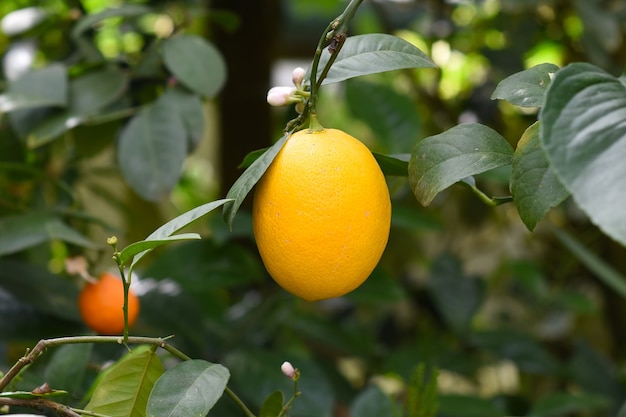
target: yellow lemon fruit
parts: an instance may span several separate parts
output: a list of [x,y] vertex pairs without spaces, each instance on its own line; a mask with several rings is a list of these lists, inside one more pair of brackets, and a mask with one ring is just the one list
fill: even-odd
[[289,138],[257,185],[253,205],[253,226],[255,239],[265,267],[276,282],[287,291],[307,301],[313,301],[341,296],[355,289],[366,280],[380,259],[388,241],[391,218],[391,206],[388,188],[383,174],[375,158],[363,143],[344,132],[336,129],[325,129],[318,132],[298,131]]

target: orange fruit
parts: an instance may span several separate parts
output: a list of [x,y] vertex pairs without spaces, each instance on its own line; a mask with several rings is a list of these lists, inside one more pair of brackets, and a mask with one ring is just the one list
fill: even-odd
[[[95,283],[87,283],[81,291],[79,295],[78,302],[79,311],[83,320],[88,327],[100,334],[112,335],[122,333],[124,329],[124,322],[123,309],[124,299],[123,286],[121,278],[110,273],[103,273]],[[128,300],[128,319],[129,327],[133,325],[136,320],[139,313],[139,299],[133,291],[129,289]]]
[[383,173],[369,149],[360,141],[338,129],[324,129],[318,132],[300,131],[292,134],[256,186],[253,207],[253,227],[255,239],[265,267],[274,280],[287,291],[307,301],[315,301],[344,295],[361,285],[368,277],[379,261],[386,246],[390,229],[391,207],[389,192]]

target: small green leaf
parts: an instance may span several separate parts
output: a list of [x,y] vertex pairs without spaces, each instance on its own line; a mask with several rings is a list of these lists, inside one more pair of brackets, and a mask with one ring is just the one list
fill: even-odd
[[515,105],[523,107],[542,107],[544,100],[544,96],[551,79],[551,75],[557,72],[559,67],[553,64],[548,63],[544,63],[512,75],[506,78],[500,82],[494,91],[491,97],[493,99],[505,100]]
[[[347,38],[329,72],[327,77],[323,80],[323,84],[335,83],[359,76],[372,74],[395,70],[411,68],[432,68],[437,67],[426,54],[410,43],[393,35],[385,34],[364,34]],[[319,61],[318,77],[331,56],[328,51],[324,50]]]
[[[133,257],[133,261],[131,264],[131,269],[135,266],[140,259],[148,253],[155,247],[161,244],[152,247],[146,242],[159,241],[166,241],[172,234],[218,207],[231,201],[230,199],[222,199],[201,205],[182,214],[171,220],[158,228],[141,242],[137,242],[137,246],[131,249],[125,248],[120,255],[126,261]],[[186,239],[195,239],[195,236],[189,235],[179,235]],[[142,247],[142,242],[147,244],[145,249],[138,251],[134,251]],[[129,252],[125,253],[126,249]],[[173,240],[180,240],[175,238]],[[132,247],[133,245],[128,246]]]
[[390,397],[385,394],[376,385],[369,385],[366,389],[359,393],[350,406],[349,417],[371,417],[394,416],[394,407]]
[[264,401],[259,414],[259,417],[277,417],[282,410],[284,401],[282,392],[278,390],[271,393]]
[[557,72],[547,91],[545,105],[540,115],[543,146],[552,168],[563,185],[570,191],[575,202],[605,234],[626,246],[626,230],[624,181],[626,171],[626,87],[620,80],[591,64],[576,63],[571,64]]
[[202,360],[190,360],[181,363],[168,370],[156,383],[148,401],[146,413],[147,417],[204,417],[221,397],[230,377],[230,373],[225,367]]
[[199,239],[201,238],[199,234],[193,233],[189,233],[187,234],[181,234],[159,239],[139,241],[131,244],[124,248],[119,254],[119,262],[123,265],[132,259],[137,254],[150,251],[160,246],[173,242],[186,240]]
[[149,397],[157,381],[164,372],[163,366],[158,356],[151,350],[144,350],[126,356],[115,364],[104,376],[98,385],[90,401],[85,408],[89,411],[113,417],[145,417]]
[[264,148],[249,152],[250,153],[246,154],[243,160],[238,167],[240,169],[244,169],[249,167],[255,161],[265,153],[269,148],[269,147],[265,148]]
[[384,174],[390,176],[399,176],[404,177],[408,176],[408,169],[410,154],[385,155],[373,152],[373,154],[379,165]]
[[417,143],[412,152],[408,168],[410,185],[418,201],[425,206],[429,205],[437,194],[453,184],[467,177],[481,173],[502,166],[511,164],[513,156],[513,149],[503,137],[492,129],[484,125],[472,123],[458,125],[443,133],[423,139]]
[[28,72],[16,80],[9,83],[7,94],[0,96],[0,112],[7,112],[19,109],[47,106],[56,106],[65,107],[68,103],[68,88],[67,71],[64,65],[58,64],[52,64],[42,69]]
[[231,227],[237,212],[239,208],[248,194],[265,172],[285,143],[290,136],[288,132],[252,163],[234,183],[228,192],[226,198],[234,200],[224,206],[223,216],[227,224]]
[[122,174],[135,191],[146,200],[156,201],[167,195],[179,180],[183,164],[187,154],[188,147],[184,124],[175,108],[166,100],[158,100],[157,102],[147,105],[137,114],[130,121],[121,133],[118,145],[118,158]]
[[541,145],[540,130],[539,122],[536,122],[526,130],[519,142],[513,159],[510,186],[515,204],[522,220],[529,230],[533,230],[538,222],[550,208],[555,207],[570,195],[560,182],[550,167],[549,162]]
[[225,62],[220,52],[211,44],[199,36],[183,35],[166,39],[163,43],[163,57],[166,66],[184,85],[196,93],[205,97],[212,97],[219,92],[226,80],[227,72]]

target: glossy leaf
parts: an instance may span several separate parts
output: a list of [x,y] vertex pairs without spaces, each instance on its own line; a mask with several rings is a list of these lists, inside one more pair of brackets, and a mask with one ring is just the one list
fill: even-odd
[[283,403],[284,401],[282,392],[277,390],[271,393],[264,401],[259,414],[259,417],[277,417],[283,409]]
[[410,157],[410,154],[385,155],[377,153],[373,153],[373,154],[379,165],[384,174],[390,176],[399,176],[404,177],[408,176],[408,165]]
[[520,217],[529,230],[533,230],[538,222],[546,213],[549,209],[558,205],[569,196],[569,192],[560,182],[550,167],[549,162],[541,145],[540,130],[539,122],[528,128],[518,143],[513,160],[510,184],[511,192]]
[[204,417],[211,409],[223,394],[231,374],[225,367],[202,360],[190,360],[181,363],[168,370],[156,383],[148,401],[147,410],[147,417]]
[[352,417],[370,417],[393,416],[395,411],[391,399],[376,386],[374,385],[370,385],[357,396],[351,405],[349,416]]
[[511,164],[514,151],[507,141],[499,134],[487,126],[474,123],[458,125],[441,134],[428,137],[418,142],[412,151],[408,169],[410,185],[418,201],[425,206],[429,205],[437,194],[453,184],[469,176],[479,174],[498,167]]
[[119,260],[122,265],[124,265],[136,255],[143,252],[148,252],[156,248],[169,243],[186,240],[202,239],[198,233],[187,233],[185,234],[176,235],[158,239],[138,241],[127,246],[119,253]]
[[181,83],[199,95],[206,97],[212,97],[216,95],[225,83],[227,74],[225,62],[220,52],[211,44],[199,36],[183,35],[169,38],[163,42],[163,58],[166,66]]
[[9,83],[7,93],[0,96],[0,112],[7,112],[19,109],[47,106],[58,106],[63,107],[68,104],[68,88],[67,71],[64,65],[58,64],[53,64],[39,70],[31,71],[26,73],[16,80]]
[[506,78],[500,82],[494,91],[491,97],[493,99],[505,100],[515,105],[523,107],[542,107],[544,100],[544,96],[551,79],[551,75],[557,72],[559,67],[553,64],[548,63],[544,63],[512,75]]
[[118,159],[122,173],[127,181],[140,196],[147,200],[156,201],[166,196],[176,184],[180,177],[183,163],[186,158],[188,147],[184,124],[175,108],[167,101],[160,100],[152,104],[148,105],[132,118],[121,134],[118,145]]
[[[330,70],[327,77],[323,80],[323,84],[335,83],[359,76],[372,74],[395,70],[411,68],[434,68],[435,65],[430,58],[419,49],[405,40],[389,34],[365,34],[348,37],[339,53]],[[319,62],[318,71],[319,76],[330,57],[330,53],[324,49]]]
[[98,247],[86,237],[65,223],[56,215],[50,212],[31,211],[26,213],[11,216],[7,216],[0,218],[0,255],[4,255],[17,252],[32,247],[48,240],[57,239],[80,246],[91,248]]
[[346,85],[345,96],[349,109],[353,115],[367,124],[375,135],[377,147],[388,153],[401,152],[408,152],[419,137],[421,126],[420,117],[414,101],[405,93],[401,94],[388,85],[357,80],[350,80]]
[[[150,242],[156,242],[160,241],[167,243],[168,238],[174,233],[179,230],[218,207],[230,201],[228,198],[219,200],[204,204],[186,212],[169,221],[158,228],[142,241],[127,247],[120,252],[120,258],[124,263],[134,257],[133,261],[131,264],[131,268],[144,256],[160,244],[153,246]],[[175,240],[195,239],[197,235],[179,235]],[[142,246],[145,242],[146,247]]]
[[98,385],[90,401],[85,408],[89,411],[113,417],[146,417],[146,408],[150,394],[157,381],[164,372],[163,366],[158,356],[152,350],[145,350],[140,352],[135,352],[126,356],[115,364],[104,376]]
[[623,209],[626,205],[626,194],[623,187],[626,172],[626,87],[620,80],[592,65],[584,63],[575,63],[568,66],[557,72],[547,91],[545,106],[540,114],[542,142],[552,168],[563,185],[570,191],[575,202],[603,232],[626,246],[626,224]]
[[289,137],[289,134],[285,134],[250,165],[234,183],[228,192],[226,198],[234,200],[224,206],[224,218],[227,224],[231,227],[238,210],[245,198],[265,172]]

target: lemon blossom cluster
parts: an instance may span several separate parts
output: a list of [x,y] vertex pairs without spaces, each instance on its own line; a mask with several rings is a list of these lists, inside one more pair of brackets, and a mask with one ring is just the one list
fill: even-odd
[[279,86],[273,87],[268,91],[267,102],[272,106],[278,107],[292,104],[296,104],[301,108],[304,101],[309,95],[309,92],[303,90],[303,82],[307,71],[300,67],[296,67],[292,73],[292,81],[295,86]]

